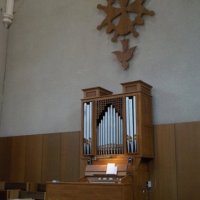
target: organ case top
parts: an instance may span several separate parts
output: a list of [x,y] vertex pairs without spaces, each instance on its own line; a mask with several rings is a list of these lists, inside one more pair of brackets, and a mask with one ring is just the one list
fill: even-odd
[[140,80],[130,82],[122,83],[122,94],[114,94],[109,90],[99,87],[83,89],[84,97],[82,100],[82,116],[81,155],[86,158],[98,158],[107,157],[130,156],[144,158],[153,158],[154,154],[153,147],[153,138],[152,115],[152,102],[151,91],[152,87],[148,84]]

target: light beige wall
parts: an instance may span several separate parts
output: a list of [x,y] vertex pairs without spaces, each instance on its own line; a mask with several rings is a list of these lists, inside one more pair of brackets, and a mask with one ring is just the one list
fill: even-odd
[[[3,88],[5,72],[6,53],[7,45],[7,37],[8,33],[7,28],[6,30],[2,23],[2,12],[4,8],[4,1],[2,0],[0,0],[0,10],[1,8],[0,17],[0,118],[1,116],[2,107],[3,99]],[[1,123],[1,118],[0,121]]]
[[200,72],[199,68],[200,58],[199,54],[200,48],[200,25],[199,21],[200,13],[200,0],[195,0],[186,1],[180,0],[167,1],[153,0],[146,1],[147,7],[153,9],[157,14],[153,17],[145,17],[145,26],[139,27],[140,37],[131,41],[131,46],[137,45],[138,47],[133,60],[130,61],[130,68],[126,72],[122,69],[111,52],[121,48],[120,43],[114,44],[110,41],[110,37],[104,31],[98,32],[95,27],[104,19],[104,14],[97,10],[96,5],[100,3],[105,4],[106,0],[34,0],[19,1],[20,3],[15,14],[15,20],[10,30],[8,49],[8,60],[6,81],[5,100],[2,119],[1,135],[9,135],[74,131],[80,130],[80,100],[82,96],[81,88],[102,86],[116,93],[121,93],[120,83],[140,79],[153,86],[154,124],[190,121],[198,121],[200,117],[200,94],[198,90],[200,83]]

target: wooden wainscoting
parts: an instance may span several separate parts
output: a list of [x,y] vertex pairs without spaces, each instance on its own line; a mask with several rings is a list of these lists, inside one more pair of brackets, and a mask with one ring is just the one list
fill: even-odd
[[11,182],[33,182],[44,183],[47,181],[55,180],[68,181],[74,181],[79,179],[80,165],[80,156],[79,158],[80,147],[79,142],[80,132],[71,132],[69,133],[60,133],[50,134],[32,135],[22,136],[4,137],[0,138],[0,158],[1,162],[0,169],[0,180]]
[[42,169],[42,182],[54,180],[60,180],[60,161],[61,143],[61,134],[57,133],[59,134],[55,133],[57,134],[53,134],[49,135],[49,134],[43,136],[43,150]]
[[26,151],[26,137],[24,136],[20,136],[16,137],[12,137],[10,138],[11,146],[11,153],[9,157],[10,157],[10,164],[8,165],[10,168],[9,179],[11,182],[17,180],[17,181],[24,180],[25,178],[25,169]]
[[176,136],[175,134],[176,146],[176,150],[177,182],[178,182],[177,186],[178,200],[199,200],[200,198],[200,143],[200,122],[192,122],[194,123],[190,123],[176,124],[175,128]]
[[41,180],[42,165],[43,157],[43,135],[29,135],[31,136],[26,136],[26,151],[25,172],[25,176],[24,180],[29,181],[36,182],[39,180]]
[[152,188],[151,195],[151,199],[154,200],[177,200],[177,189],[176,170],[175,139],[175,126],[172,124],[169,125],[158,125],[154,127],[155,151],[155,158],[152,162],[151,164],[152,174],[151,172],[152,176],[151,178],[153,187]]
[[[8,137],[0,138],[0,159],[1,163],[0,168],[0,180],[20,182],[28,181],[39,182],[45,182],[54,179],[65,181],[77,181],[82,171],[79,154],[80,150],[80,145],[79,141],[80,132],[72,132],[68,133],[61,133],[25,136]],[[188,122],[190,123],[185,123],[158,125],[154,125],[155,145],[155,157],[150,164],[152,185],[153,187],[150,192],[150,200],[200,200],[200,194],[199,190],[200,180],[200,175],[199,171],[200,167],[200,122]]]
[[61,181],[78,181],[80,177],[80,168],[79,170],[80,162],[80,135],[78,131],[78,133],[70,132],[72,133],[62,134],[61,135],[61,157],[60,164],[61,162],[60,169],[60,177]]
[[0,167],[0,180],[4,180],[8,179],[10,171],[10,164],[9,166],[10,161],[11,147],[10,149],[11,144],[10,142],[10,138],[5,137],[1,137],[3,138],[0,138],[0,164],[1,162]]
[[155,159],[151,163],[151,179],[153,183],[153,187],[151,193],[151,200],[190,200],[200,200],[199,184],[200,186],[200,175],[199,171],[200,167],[200,122],[190,122],[188,123],[184,123],[161,125],[156,125],[154,133],[155,133]]

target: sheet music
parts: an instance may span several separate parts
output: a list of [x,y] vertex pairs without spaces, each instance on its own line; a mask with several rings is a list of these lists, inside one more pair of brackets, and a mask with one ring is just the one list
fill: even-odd
[[111,174],[116,175],[117,173],[117,166],[115,166],[115,163],[108,163],[107,166],[106,174]]

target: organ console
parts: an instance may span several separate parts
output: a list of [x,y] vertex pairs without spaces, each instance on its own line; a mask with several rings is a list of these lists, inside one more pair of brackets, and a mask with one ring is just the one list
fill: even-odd
[[82,177],[79,182],[73,183],[55,183],[47,184],[47,193],[46,200],[52,200],[56,199],[63,200],[73,199],[76,200],[90,200],[94,199],[99,200],[145,200],[149,198],[149,189],[145,183],[150,180],[149,169],[149,161],[154,158],[153,137],[152,114],[152,107],[151,86],[141,80],[124,83],[122,83],[122,94],[114,94],[109,90],[99,87],[83,89],[84,98],[81,100],[82,106],[81,114],[82,122],[80,157],[81,163],[81,173]]

